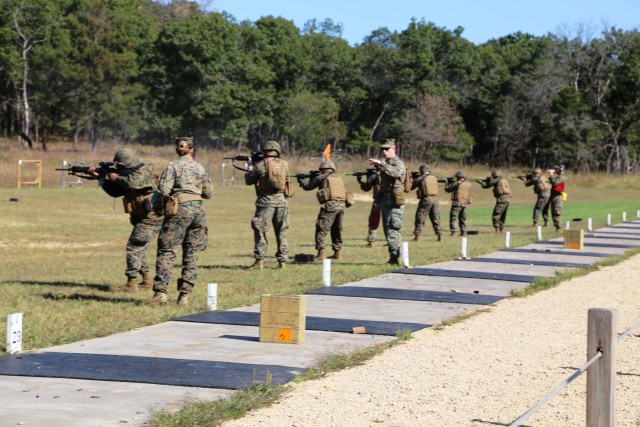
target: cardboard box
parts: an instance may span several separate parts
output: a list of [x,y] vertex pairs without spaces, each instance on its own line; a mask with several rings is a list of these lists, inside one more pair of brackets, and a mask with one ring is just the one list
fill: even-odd
[[564,243],[563,247],[566,249],[573,249],[582,250],[584,247],[584,230],[581,229],[577,230],[564,230]]
[[261,296],[259,342],[284,343],[296,344],[304,342],[306,323],[306,300],[304,296],[290,296],[268,295]]

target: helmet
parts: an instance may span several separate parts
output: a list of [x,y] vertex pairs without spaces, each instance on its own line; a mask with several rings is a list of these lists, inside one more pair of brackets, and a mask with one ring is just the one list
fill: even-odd
[[502,174],[500,170],[494,170],[491,174],[492,178],[497,179],[495,178],[500,178]]
[[327,169],[332,169],[335,173],[336,168],[335,163],[329,160],[324,160],[326,161],[322,161],[319,167],[320,170]]
[[430,165],[426,164],[422,164],[419,166],[419,170],[420,174],[423,174],[431,171],[431,169]]
[[536,168],[533,170],[533,174],[542,174],[542,170],[540,168]]
[[455,177],[459,179],[461,178],[465,178],[466,176],[465,172],[463,170],[459,170],[455,173]]
[[139,159],[135,151],[128,147],[120,147],[116,152],[114,156],[113,161],[116,165],[120,165],[126,168],[130,168],[135,166],[140,163]]
[[176,152],[180,155],[182,156],[188,154],[189,152],[193,147],[193,137],[178,137],[174,139],[174,141],[176,145]]
[[281,151],[281,149],[280,144],[275,141],[271,140],[262,144],[262,148],[261,149],[263,153],[267,151],[276,151],[279,155]]

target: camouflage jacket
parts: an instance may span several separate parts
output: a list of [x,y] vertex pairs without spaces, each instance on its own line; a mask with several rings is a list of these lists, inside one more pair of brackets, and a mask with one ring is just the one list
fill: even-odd
[[394,191],[404,191],[404,181],[406,174],[406,168],[403,162],[396,156],[392,158],[384,160],[380,165],[380,197],[388,197],[392,195]]
[[[252,170],[246,172],[244,176],[246,185],[255,185],[257,198],[255,204],[262,207],[277,207],[279,208],[288,206],[288,200],[283,192],[272,193],[274,191],[262,190],[268,188],[266,181],[268,181],[268,174],[266,165],[264,161],[259,161],[254,165]],[[288,164],[287,166],[287,175],[288,173]]]
[[499,187],[498,185],[501,180],[507,181],[500,177],[498,178],[494,178],[486,180],[483,180],[480,184],[482,188],[487,189],[492,188],[494,197],[495,197],[497,202],[502,202],[502,203],[510,201],[511,197],[510,193],[500,193]]
[[555,175],[549,178],[549,180],[551,187],[551,197],[554,197],[560,195],[565,191],[566,181],[566,177],[563,173],[558,175]]
[[526,187],[533,186],[534,194],[545,196],[549,196],[550,192],[549,193],[550,186],[543,176],[541,175],[537,177],[532,177],[531,179],[527,179],[524,183]]
[[121,176],[119,175],[113,183],[124,190],[124,195],[130,197],[134,197],[153,193],[157,188],[157,181],[151,165],[146,165],[141,168],[136,170],[132,173],[125,176]]
[[[306,178],[301,180],[300,183],[301,187],[306,191],[310,191],[316,188],[320,190],[326,189],[329,185],[327,178],[335,172],[329,171],[323,174],[318,175],[312,178]],[[322,204],[322,208],[329,212],[333,212],[340,209],[344,209],[346,205],[344,200],[329,200]]]
[[213,187],[204,167],[198,163],[189,155],[185,155],[174,161],[169,163],[163,172],[158,186],[158,190],[165,195],[185,195],[194,200],[199,198],[210,199],[213,194]]
[[373,189],[373,198],[375,199],[379,193],[380,187],[380,179],[379,174],[380,173],[376,172],[366,177],[366,181],[360,182],[359,181],[359,185],[362,191],[367,192]]

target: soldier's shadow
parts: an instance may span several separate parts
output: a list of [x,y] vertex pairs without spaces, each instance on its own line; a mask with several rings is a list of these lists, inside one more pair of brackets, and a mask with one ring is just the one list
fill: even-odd
[[19,281],[6,281],[0,282],[0,284],[14,284],[16,283],[21,285],[36,286],[47,286],[70,287],[78,287],[92,289],[105,292],[109,292],[112,288],[108,285],[104,284],[78,283],[63,281],[46,281],[24,280]]
[[43,299],[58,301],[91,301],[111,303],[131,303],[135,305],[143,305],[145,301],[141,300],[132,298],[112,297],[107,297],[95,295],[85,295],[76,293],[71,295],[56,295],[52,293],[44,293],[42,295]]

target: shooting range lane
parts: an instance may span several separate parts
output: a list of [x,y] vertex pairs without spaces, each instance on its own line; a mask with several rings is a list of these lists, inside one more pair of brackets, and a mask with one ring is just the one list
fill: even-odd
[[[633,230],[640,232],[640,220],[591,232],[601,237],[584,237],[585,250],[563,249],[563,237],[548,241],[536,242],[516,249],[506,249],[471,259],[460,259],[414,268],[406,268],[341,286],[319,288],[305,295],[307,324],[304,343],[288,344],[259,342],[259,304],[225,311],[215,311],[186,316],[167,322],[109,336],[49,348],[38,353],[0,358],[0,384],[11,405],[7,425],[56,426],[77,425],[78,419],[85,425],[145,424],[149,409],[161,410],[179,407],[185,399],[193,396],[210,400],[230,395],[228,390],[265,381],[268,369],[273,384],[285,383],[298,373],[303,372],[327,354],[345,353],[392,340],[397,329],[419,330],[452,318],[481,310],[509,295],[511,290],[525,288],[538,277],[552,277],[558,271],[570,268],[582,268],[640,245],[631,239]],[[352,333],[354,327],[364,327],[367,333]],[[92,390],[88,399],[80,390]]]

